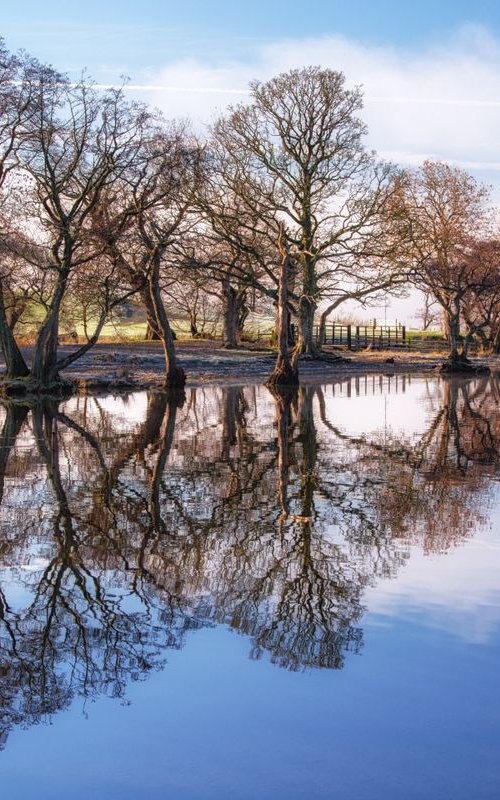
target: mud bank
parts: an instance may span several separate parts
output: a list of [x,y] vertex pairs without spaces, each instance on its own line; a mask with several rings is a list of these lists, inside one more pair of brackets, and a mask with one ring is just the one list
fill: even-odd
[[[164,362],[161,346],[154,342],[133,343],[105,343],[97,345],[76,363],[61,373],[62,377],[72,382],[77,393],[103,393],[113,391],[127,391],[162,388]],[[229,350],[219,347],[217,343],[205,341],[177,342],[177,353],[187,375],[187,385],[194,385],[262,382],[271,374],[276,356],[272,350],[253,347]],[[443,362],[443,354],[426,354],[399,352],[370,352],[350,353],[329,351],[328,356],[342,355],[346,360],[312,360],[304,359],[299,362],[300,382],[305,383],[375,373],[423,373],[439,369]],[[482,358],[481,362],[493,368],[500,368],[500,357]],[[71,351],[75,346],[65,345],[60,347],[61,356]],[[31,354],[30,348],[25,348],[23,353],[29,363]],[[0,367],[3,371],[3,363],[0,359]]]

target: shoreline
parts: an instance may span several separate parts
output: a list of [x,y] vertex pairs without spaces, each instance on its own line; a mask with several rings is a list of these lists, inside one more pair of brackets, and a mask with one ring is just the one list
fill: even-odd
[[[156,391],[162,390],[163,356],[161,345],[157,342],[99,343],[73,365],[61,372],[61,376],[74,384],[73,394],[95,394],[151,390]],[[263,383],[273,370],[276,357],[275,351],[249,346],[227,351],[211,340],[178,341],[176,349],[180,363],[186,371],[186,388],[201,386]],[[304,384],[377,374],[433,374],[446,359],[446,353],[425,353],[401,351],[369,351],[351,352],[326,350],[325,355],[341,354],[347,361],[332,362],[305,358],[299,360],[300,382]],[[472,361],[493,368],[500,368],[500,356],[486,356]],[[65,355],[75,348],[70,345],[60,345],[60,354]],[[23,355],[30,361],[31,348],[24,348]],[[3,361],[0,365],[3,373]]]

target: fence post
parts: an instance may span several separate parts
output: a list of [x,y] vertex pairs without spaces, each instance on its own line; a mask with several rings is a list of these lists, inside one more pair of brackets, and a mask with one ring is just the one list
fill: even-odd
[[356,330],[356,350],[359,350],[360,344],[360,326],[356,326],[355,332]]
[[336,344],[335,343],[335,323],[332,323],[332,345]]
[[349,323],[347,326],[347,344],[348,350],[352,350],[352,331],[351,326]]

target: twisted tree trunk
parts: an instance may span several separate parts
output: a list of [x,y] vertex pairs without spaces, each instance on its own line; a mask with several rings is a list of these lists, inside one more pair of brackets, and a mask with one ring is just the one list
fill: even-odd
[[223,347],[230,349],[238,348],[239,338],[246,316],[244,313],[245,299],[245,293],[231,285],[230,280],[228,279],[224,281],[222,288],[223,294],[223,332],[222,337]]
[[30,373],[32,378],[43,387],[58,381],[57,353],[60,311],[62,302],[66,289],[69,272],[68,268],[60,271],[53,298],[45,320],[38,334]]
[[16,379],[23,378],[29,375],[29,369],[13,335],[12,330],[7,320],[2,287],[0,281],[0,341],[6,365],[5,379]]
[[288,345],[288,319],[289,315],[288,304],[288,281],[291,268],[291,259],[283,244],[283,231],[281,231],[278,244],[282,258],[280,268],[277,306],[278,322],[278,356],[274,370],[266,384],[273,387],[286,386],[296,386],[299,382],[297,362],[299,347],[295,348],[291,357]]
[[163,347],[165,359],[165,387],[183,388],[186,380],[185,372],[178,363],[176,356],[173,334],[168,319],[161,295],[159,275],[159,260],[156,260],[152,267],[145,290],[145,298],[148,313],[154,321],[154,325]]
[[154,321],[152,317],[148,313],[147,317],[147,321],[145,337],[145,341],[159,341],[160,337],[156,329]]
[[316,303],[303,294],[299,301],[298,318],[299,335],[298,342],[298,352],[302,355],[307,355],[313,357],[317,357],[319,352],[314,335],[314,320],[316,308]]

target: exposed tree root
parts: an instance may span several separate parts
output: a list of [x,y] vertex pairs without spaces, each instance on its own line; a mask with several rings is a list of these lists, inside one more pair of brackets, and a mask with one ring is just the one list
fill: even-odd
[[443,375],[464,375],[489,374],[491,371],[489,367],[483,364],[471,362],[467,359],[462,359],[456,360],[448,359],[438,368],[440,373]]
[[318,351],[313,354],[306,353],[298,356],[300,361],[321,361],[332,364],[351,363],[351,359],[346,358],[340,355],[323,351]]
[[25,378],[4,378],[0,383],[0,393],[7,396],[43,395],[45,396],[66,397],[72,395],[75,390],[75,384],[71,381],[61,378],[57,378],[47,382],[28,376]]
[[177,390],[177,389],[181,390],[184,388],[186,381],[186,375],[183,369],[179,366],[175,366],[174,368],[169,370],[164,383],[164,387],[167,389]]
[[299,385],[299,380],[298,371],[296,365],[280,357],[277,362],[274,370],[265,385],[269,387],[295,387]]

